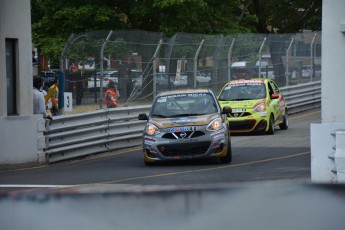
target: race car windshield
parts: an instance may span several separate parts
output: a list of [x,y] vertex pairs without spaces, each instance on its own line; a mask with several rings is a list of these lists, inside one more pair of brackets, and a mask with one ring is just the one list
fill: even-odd
[[160,97],[155,100],[151,114],[151,116],[156,117],[169,117],[190,116],[194,116],[206,114],[215,113],[218,111],[215,101],[211,94],[205,93],[199,93],[193,94],[187,93],[185,94],[180,94],[164,96]]
[[219,98],[220,101],[233,101],[248,100],[252,100],[261,99],[266,97],[266,92],[265,85],[263,84],[243,84],[239,85],[234,85],[225,87],[221,94]]

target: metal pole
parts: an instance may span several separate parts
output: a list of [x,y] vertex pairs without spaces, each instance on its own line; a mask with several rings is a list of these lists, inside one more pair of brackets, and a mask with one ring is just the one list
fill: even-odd
[[236,38],[233,38],[229,49],[228,52],[228,81],[232,80],[231,79],[231,60],[233,47],[235,42]]
[[197,64],[198,64],[197,62],[198,56],[203,45],[204,41],[204,39],[202,39],[196,52],[194,58],[194,68],[193,72],[194,84],[194,88],[196,88],[197,82],[197,76],[196,78],[197,72]]
[[289,45],[287,50],[286,53],[286,70],[285,74],[286,80],[286,84],[288,87],[289,83],[289,78],[288,80],[289,72],[289,53],[292,45],[294,41],[294,38],[292,38]]
[[104,53],[104,49],[113,32],[112,30],[111,30],[108,35],[101,48],[100,55],[100,109],[103,109],[104,98],[103,95],[103,75],[104,77],[103,70],[103,63]]
[[258,75],[260,79],[261,77],[261,66],[262,52],[263,47],[266,41],[267,37],[265,37],[261,45],[259,52],[259,70]]
[[76,35],[72,33],[69,37],[66,43],[65,44],[65,45],[62,52],[61,51],[60,60],[60,70],[63,72],[65,72],[65,64],[64,66],[65,55],[67,51],[67,50],[73,41],[73,40],[75,36]]
[[310,77],[310,81],[311,83],[314,76],[314,45],[316,34],[317,33],[315,33],[311,42],[310,47],[310,62],[311,70],[310,68],[311,73]]
[[157,93],[156,92],[157,88],[156,90],[156,84],[157,80],[156,77],[157,71],[156,73],[157,67],[157,57],[160,49],[163,42],[163,41],[164,40],[160,39],[154,54],[152,59],[153,61],[153,93],[154,91],[153,95],[153,99],[154,99]]

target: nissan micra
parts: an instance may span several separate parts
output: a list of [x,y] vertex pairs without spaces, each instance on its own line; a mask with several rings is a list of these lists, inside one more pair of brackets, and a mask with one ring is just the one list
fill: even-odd
[[283,95],[276,83],[272,79],[257,78],[245,80],[246,79],[232,80],[225,84],[218,97],[219,102],[222,107],[230,106],[232,108],[232,112],[227,114],[230,127],[231,133],[243,133],[256,132],[268,134],[274,134],[276,125],[278,126],[283,130],[288,129],[288,109]]
[[186,90],[179,90],[163,92],[156,96],[153,103],[149,114],[143,113],[138,115],[138,120],[147,120],[143,133],[143,145],[144,161],[147,165],[156,162],[190,160],[204,158],[218,158],[221,163],[230,163],[232,159],[231,143],[228,122],[226,118],[226,114],[231,113],[231,108],[226,106],[222,110],[219,104],[216,97],[212,91],[207,89],[191,89]]

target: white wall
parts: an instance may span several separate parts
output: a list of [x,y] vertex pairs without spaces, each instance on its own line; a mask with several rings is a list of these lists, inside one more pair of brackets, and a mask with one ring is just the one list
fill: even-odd
[[[0,164],[28,163],[35,162],[42,162],[42,142],[41,138],[42,134],[42,121],[38,116],[33,116],[32,72],[32,52],[30,0],[0,0],[0,138]],[[12,116],[7,116],[7,90],[6,69],[5,38],[17,39],[18,43],[17,78],[16,88],[17,108],[18,115]]]
[[337,154],[340,153],[345,153],[345,151],[335,151],[340,148],[336,144],[336,138],[334,134],[339,130],[345,130],[345,40],[345,0],[323,0],[322,17],[322,80],[321,89],[322,93],[321,102],[322,108],[321,112],[322,124],[312,124],[311,129],[311,176],[313,182],[326,183],[337,183],[341,182],[340,178],[345,174],[345,168],[339,164],[335,164],[335,160],[331,158],[336,157],[337,162],[343,161],[345,166],[345,154]]
[[18,72],[17,91],[17,95],[18,111],[19,115],[26,115],[24,116],[32,115],[32,61],[31,18],[31,11],[30,1],[26,0],[0,0],[0,30],[1,46],[0,44],[1,56],[0,63],[1,67],[0,96],[1,100],[0,105],[0,116],[7,116],[6,78],[5,61],[5,38],[11,38],[18,39],[18,54],[19,60],[17,72]]
[[[322,109],[322,123],[345,123],[345,114],[344,116],[345,106],[344,100],[345,92],[345,0],[323,0],[322,34]],[[344,31],[341,33],[341,24],[344,24]]]
[[0,164],[10,164],[33,163],[45,162],[45,156],[43,152],[43,148],[45,147],[45,141],[43,133],[45,129],[45,119],[43,119],[41,115],[36,115],[34,116],[16,116],[0,117],[0,123],[2,131],[1,130],[0,147],[1,151],[0,158]]

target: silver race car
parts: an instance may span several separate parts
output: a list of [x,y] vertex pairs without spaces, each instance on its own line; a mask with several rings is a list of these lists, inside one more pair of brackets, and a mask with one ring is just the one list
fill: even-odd
[[147,120],[143,135],[143,144],[144,160],[146,164],[150,164],[161,161],[188,160],[202,158],[219,158],[221,163],[230,163],[232,159],[231,143],[228,123],[226,119],[226,114],[231,113],[231,108],[227,107],[221,108],[214,94],[211,90],[203,89],[181,90],[163,92],[157,95],[153,103],[149,115],[144,113],[138,115],[138,120]]

